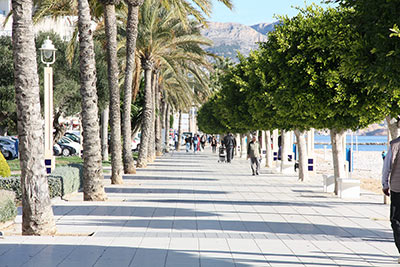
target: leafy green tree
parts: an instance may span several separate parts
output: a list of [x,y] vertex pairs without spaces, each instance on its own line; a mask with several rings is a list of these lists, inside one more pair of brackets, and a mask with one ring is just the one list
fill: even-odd
[[0,71],[2,75],[0,77],[0,135],[8,134],[15,135],[17,131],[16,126],[17,119],[16,110],[14,84],[13,59],[11,38],[3,35],[0,39]]
[[[351,16],[348,16],[346,22],[352,27],[353,33],[353,41],[344,55],[348,58],[345,63],[343,73],[350,78],[364,81],[366,84],[366,89],[370,95],[379,95],[378,105],[382,108],[380,112],[387,116],[391,138],[395,138],[399,136],[400,117],[400,108],[399,104],[400,98],[400,83],[397,77],[400,75],[400,43],[398,38],[394,38],[397,26],[399,23],[398,1],[372,0],[336,0],[340,5],[352,10]],[[380,101],[382,93],[387,97],[383,103]]]
[[222,134],[228,132],[229,128],[222,124],[221,119],[218,115],[219,115],[218,95],[214,95],[214,96],[210,98],[207,102],[202,105],[198,112],[197,119],[198,126],[201,131],[205,133],[212,134]]
[[266,70],[272,79],[270,86],[279,117],[284,118],[289,121],[293,129],[306,130],[310,128],[331,129],[331,136],[333,147],[333,157],[335,172],[335,177],[345,177],[343,153],[340,153],[339,141],[345,130],[362,128],[383,118],[382,105],[387,98],[382,94],[371,95],[366,88],[365,82],[350,78],[343,73],[343,64],[349,59],[343,56],[353,42],[352,28],[345,21],[352,13],[345,9],[330,9],[324,10],[318,7],[309,7],[291,19],[285,17],[281,18],[282,24],[277,26],[275,31],[270,34],[267,43],[263,45],[261,50],[262,56],[269,59],[270,65]]

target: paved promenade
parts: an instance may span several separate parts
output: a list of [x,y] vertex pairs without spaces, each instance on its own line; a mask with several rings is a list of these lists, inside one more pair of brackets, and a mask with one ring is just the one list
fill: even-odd
[[54,200],[54,209],[59,235],[52,237],[24,237],[8,231],[4,239],[0,239],[0,266],[25,266],[34,267],[61,266],[66,267],[91,266],[118,267],[122,266],[153,267],[166,266],[177,267],[272,266],[396,266],[398,254],[394,245],[388,217],[389,207],[382,204],[382,197],[364,191],[360,200],[344,201],[322,191],[322,178],[317,177],[305,183],[299,182],[295,176],[273,175],[261,171],[261,176],[252,176],[248,162],[237,158],[230,164],[217,162],[217,156],[207,151],[198,154],[175,152],[161,158],[147,168],[138,170],[136,175],[124,176],[125,185],[113,186],[106,179],[106,191],[110,200],[106,202],[81,202],[82,194],[75,195],[67,201]]

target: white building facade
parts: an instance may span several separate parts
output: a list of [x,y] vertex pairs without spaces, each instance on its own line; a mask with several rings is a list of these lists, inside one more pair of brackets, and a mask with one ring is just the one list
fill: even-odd
[[[55,20],[50,18],[46,18],[42,20],[34,26],[35,34],[45,31],[50,31],[52,30],[60,35],[61,38],[65,40],[70,40],[72,37],[75,28],[75,24],[77,20],[77,16],[64,16],[66,17],[59,18]],[[12,32],[12,17],[10,17],[5,26],[4,23],[7,16],[11,9],[11,0],[0,0],[0,36],[11,36]]]

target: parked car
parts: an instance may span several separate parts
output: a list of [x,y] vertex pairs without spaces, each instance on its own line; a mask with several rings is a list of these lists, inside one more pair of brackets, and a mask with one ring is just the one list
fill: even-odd
[[0,148],[3,155],[7,160],[10,160],[18,157],[18,151],[17,151],[15,141],[12,139],[11,139],[3,137],[1,138],[0,139],[0,144],[1,148]]
[[140,139],[137,137],[135,137],[132,141],[132,151],[138,151],[140,147]]
[[81,139],[80,136],[77,135],[77,134],[70,132],[66,132],[64,136],[67,137],[73,141],[79,143],[81,143]]
[[58,141],[58,145],[61,147],[62,155],[64,156],[68,156],[76,154],[81,149],[81,145],[79,143],[75,142],[71,139],[67,137],[63,137]]
[[74,155],[77,153],[77,150],[73,147],[68,144],[59,144],[60,147],[62,152],[61,153],[60,155],[67,157],[67,156]]
[[53,155],[56,156],[60,156],[62,154],[62,150],[61,146],[57,143],[53,145]]

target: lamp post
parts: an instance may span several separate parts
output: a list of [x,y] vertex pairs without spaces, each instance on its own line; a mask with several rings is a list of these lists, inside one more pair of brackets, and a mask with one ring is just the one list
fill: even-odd
[[44,68],[44,108],[45,130],[44,139],[45,137],[45,160],[46,172],[49,173],[55,168],[55,159],[53,155],[53,69],[49,66],[55,62],[55,54],[56,50],[48,36],[47,39],[43,43],[40,49],[41,55],[41,59],[42,63],[46,65]]

